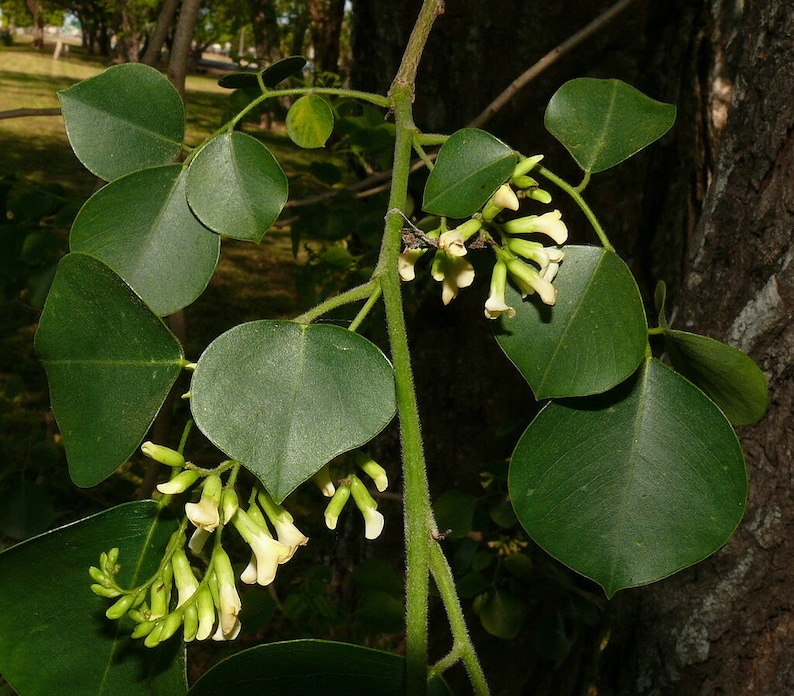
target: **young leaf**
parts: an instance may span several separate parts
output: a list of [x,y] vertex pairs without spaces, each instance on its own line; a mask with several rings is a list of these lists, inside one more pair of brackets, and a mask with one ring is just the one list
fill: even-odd
[[120,583],[125,586],[134,586],[155,571],[163,549],[177,526],[172,517],[159,516],[154,501],[138,501],[119,506],[21,543],[0,554],[0,671],[17,693],[27,696],[122,694],[126,696],[178,696],[187,692],[184,643],[176,639],[150,650],[129,637],[131,625],[112,622],[103,616],[110,602],[90,592],[89,567],[98,564],[100,554],[118,546],[120,550]]
[[763,417],[768,404],[768,390],[765,376],[757,364],[746,354],[726,344],[707,337],[677,330],[665,329],[664,334],[667,354],[674,369],[703,390],[721,409],[732,425],[749,425],[755,423]]
[[83,206],[73,224],[70,239],[70,250],[94,256],[109,266],[135,290],[156,314],[163,316],[171,314],[192,303],[205,290],[219,260],[220,238],[199,222],[188,207],[185,196],[186,173],[182,165],[169,165],[138,171],[112,182],[95,193]]
[[504,143],[488,133],[479,129],[467,128],[456,132],[447,140],[439,151],[435,166],[427,179],[422,207],[427,213],[454,218],[466,218],[478,210],[511,175],[517,161],[515,152]]
[[[261,71],[263,83],[267,88],[271,89],[287,78],[300,72],[306,64],[306,59],[301,56],[289,56],[275,62]],[[219,86],[230,89],[247,89],[252,88],[259,89],[257,73],[248,71],[231,73],[222,77],[218,81]]]
[[654,582],[707,557],[727,541],[743,517],[747,495],[747,473],[740,444],[729,422],[713,402],[691,383],[655,359],[646,359],[637,374],[605,395],[549,403],[530,424],[517,445],[511,461],[508,481],[511,498],[520,522],[536,542],[554,557],[602,586],[609,598],[621,589]]
[[287,133],[294,143],[300,147],[308,149],[323,147],[333,131],[334,123],[333,113],[327,102],[320,95],[310,94],[297,100],[290,108],[286,120]]
[[676,107],[650,98],[622,81],[590,78],[578,78],[564,83],[551,98],[545,113],[545,124],[550,133],[562,143],[584,171],[595,173],[611,168],[638,152],[663,136],[672,126],[676,117]]
[[528,613],[528,608],[526,603],[509,592],[501,589],[496,589],[486,595],[478,604],[477,608],[480,620],[486,631],[492,635],[505,640],[513,640],[519,633]]
[[[233,655],[212,668],[192,686],[188,696],[206,696],[243,690],[273,696],[294,696],[298,694],[322,694],[326,696],[350,696],[354,694],[366,694],[370,696],[404,696],[405,659],[400,656],[355,645],[319,640],[297,640],[258,646]],[[427,696],[451,696],[451,692],[442,678],[435,678],[428,683]]]
[[184,133],[184,108],[180,95],[167,78],[155,69],[140,63],[128,63],[112,67],[58,93],[68,138],[76,155],[86,168],[100,178],[109,181],[136,170],[171,163],[180,151]]
[[180,344],[162,322],[114,272],[100,261],[83,254],[71,253],[61,261],[44,308],[35,338],[35,346],[47,372],[53,411],[63,438],[72,479],[78,486],[89,487],[98,484],[121,466],[140,444],[182,368],[183,356]]
[[196,424],[212,442],[229,456],[240,461],[259,478],[278,502],[335,456],[369,441],[390,421],[397,407],[392,367],[379,349],[361,336],[334,325],[303,325],[291,322],[262,320],[239,325],[223,334],[210,344],[198,361],[191,384],[191,407]]
[[262,143],[249,135],[234,131],[223,133],[212,140],[200,151],[189,165],[187,177],[187,200],[192,210],[201,222],[215,232],[236,239],[260,242],[266,232],[279,216],[288,198],[288,184],[286,176],[274,157]]
[[592,395],[610,389],[633,373],[642,359],[647,343],[647,326],[641,295],[630,270],[616,254],[601,248],[571,245],[565,247],[565,256],[556,279],[557,299],[553,307],[522,300],[518,292],[509,287],[505,300],[517,310],[514,318],[501,318],[494,328],[498,343],[528,382],[538,399]]

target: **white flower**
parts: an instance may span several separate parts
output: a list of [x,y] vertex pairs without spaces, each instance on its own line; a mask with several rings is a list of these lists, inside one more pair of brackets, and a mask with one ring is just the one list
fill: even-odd
[[291,555],[291,548],[272,538],[268,530],[255,522],[247,512],[239,508],[232,519],[233,524],[244,540],[248,543],[252,550],[252,556],[251,560],[241,576],[241,580],[249,584],[256,583],[265,586],[270,584],[275,578],[279,563]]
[[219,612],[219,621],[217,631],[213,636],[213,640],[231,640],[237,637],[241,628],[238,616],[241,609],[241,601],[237,591],[232,567],[228,555],[221,547],[215,549],[212,564],[217,593],[217,597],[213,597]]
[[502,184],[493,196],[492,200],[495,205],[503,209],[509,209],[515,211],[519,210],[519,201],[513,189],[507,184]]
[[559,245],[564,244],[568,237],[568,231],[566,225],[561,219],[561,214],[559,210],[555,210],[538,216],[533,215],[515,219],[504,223],[503,230],[509,234],[527,234],[536,232],[544,234],[554,240],[555,243]]
[[409,249],[402,252],[398,258],[398,268],[400,277],[404,281],[411,281],[415,279],[415,265],[419,258],[425,253],[426,249]]
[[220,523],[219,507],[222,494],[222,483],[219,475],[213,474],[207,477],[203,485],[201,497],[199,503],[185,503],[185,512],[189,520],[198,528],[202,528],[209,532],[213,532]]
[[502,261],[497,261],[494,267],[492,274],[490,288],[490,294],[485,304],[485,316],[490,319],[496,319],[504,312],[508,318],[514,317],[516,313],[515,308],[506,305],[505,295],[507,272],[507,265]]
[[564,252],[560,249],[556,247],[545,247],[538,242],[528,241],[524,239],[510,237],[506,241],[506,245],[509,250],[522,257],[535,262],[540,266],[539,271],[541,276],[551,281],[556,273],[555,269],[549,279],[545,274],[548,267],[553,263],[559,269],[559,263],[564,257]]
[[350,490],[356,505],[361,512],[365,522],[365,537],[370,540],[375,539],[380,535],[383,529],[385,520],[382,514],[377,511],[377,504],[370,494],[363,482],[354,475],[349,476],[350,486]]
[[537,292],[543,302],[548,305],[554,305],[556,301],[556,290],[550,282],[542,277],[536,269],[516,258],[506,260],[508,272],[518,287],[524,298],[533,292]]
[[191,536],[190,540],[188,542],[188,549],[195,555],[199,555],[203,549],[204,545],[211,535],[212,533],[201,527],[197,527]]
[[438,242],[438,249],[447,253],[453,256],[459,257],[467,254],[467,250],[464,243],[464,238],[461,231],[456,229],[449,230],[440,235]]
[[211,636],[216,617],[214,604],[211,591],[207,584],[202,584],[199,589],[196,602],[198,611],[199,624],[197,632],[195,636],[197,640],[205,640]]
[[458,256],[452,256],[440,250],[435,253],[431,273],[435,280],[442,282],[442,301],[446,306],[457,296],[459,288],[467,287],[473,283],[475,273],[473,266],[466,260]]
[[172,563],[174,575],[174,579],[178,592],[178,596],[177,609],[192,599],[198,588],[199,584],[194,574],[186,555],[181,548],[176,550],[172,557]]
[[279,562],[283,563],[290,560],[299,546],[305,546],[309,540],[294,524],[294,520],[291,514],[280,505],[276,504],[266,491],[260,491],[257,498],[268,518],[275,528],[278,541],[290,549],[290,554]]

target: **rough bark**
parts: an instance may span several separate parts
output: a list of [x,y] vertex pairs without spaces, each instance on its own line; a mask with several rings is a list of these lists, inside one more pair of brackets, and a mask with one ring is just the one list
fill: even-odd
[[[614,642],[605,655],[612,670],[599,689],[600,694],[774,695],[794,693],[794,672],[790,657],[794,648],[794,616],[790,586],[794,565],[794,508],[791,485],[794,432],[791,416],[794,393],[792,309],[794,302],[794,279],[791,266],[794,225],[794,82],[794,15],[786,0],[754,0],[746,4],[744,17],[736,23],[736,3],[715,3],[712,44],[727,50],[713,52],[717,72],[736,56],[741,57],[734,85],[727,76],[713,82],[711,100],[705,100],[713,128],[728,118],[702,215],[688,249],[689,266],[680,298],[676,326],[722,339],[748,352],[760,363],[768,378],[771,396],[769,412],[760,425],[740,431],[750,475],[750,493],[746,517],[736,534],[717,555],[689,570],[649,588],[630,591],[616,602],[619,614]],[[732,90],[729,113],[724,112],[721,100]],[[732,26],[739,30],[738,39],[730,42]]]

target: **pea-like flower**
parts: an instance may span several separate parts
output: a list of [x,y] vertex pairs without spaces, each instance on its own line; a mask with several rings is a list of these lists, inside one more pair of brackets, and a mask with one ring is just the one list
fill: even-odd
[[407,249],[400,254],[398,258],[398,266],[399,274],[402,280],[407,282],[415,279],[415,265],[418,260],[427,250],[421,249]]
[[475,274],[473,266],[460,256],[455,256],[439,249],[435,254],[431,271],[433,278],[442,283],[442,301],[446,306],[458,295],[458,289],[470,286],[473,282]]
[[556,244],[560,245],[564,244],[568,237],[568,232],[567,227],[561,219],[561,214],[559,210],[555,210],[539,215],[533,215],[515,219],[504,223],[503,230],[509,234],[520,234],[539,233],[544,234],[554,240]]
[[164,482],[157,485],[157,490],[164,495],[174,495],[182,493],[192,486],[199,478],[199,472],[193,469],[187,469],[182,471],[167,482]]
[[211,583],[213,590],[213,599],[218,610],[218,626],[212,640],[233,640],[239,634],[241,627],[238,616],[241,609],[241,601],[237,591],[232,567],[229,557],[223,549],[219,547],[215,549],[212,563],[213,573]]
[[290,549],[290,555],[281,561],[282,564],[292,557],[299,546],[305,546],[309,540],[296,526],[292,515],[283,507],[275,502],[267,492],[262,490],[258,494],[257,499],[268,518],[275,528],[278,541]]
[[[257,524],[247,512],[239,508],[232,519],[232,523],[252,550],[251,560],[241,575],[241,581],[250,584],[256,583],[265,586],[273,582],[280,562],[290,556],[291,549],[273,538],[266,526]],[[256,506],[251,506],[252,510]]]
[[485,304],[485,316],[490,319],[496,319],[504,313],[509,318],[515,317],[516,312],[514,308],[506,304],[505,296],[507,273],[507,266],[505,262],[498,260],[495,265],[492,274],[490,286],[490,294]]
[[187,557],[183,549],[179,548],[174,553],[172,557],[172,562],[174,582],[177,588],[178,594],[177,608],[182,606],[192,599],[198,588],[199,584],[194,574]]
[[219,510],[223,489],[220,477],[215,473],[206,478],[202,488],[201,498],[198,503],[185,503],[185,512],[188,518],[197,528],[201,528],[208,532],[213,532],[220,523],[220,515]]
[[547,280],[540,275],[539,271],[517,258],[514,258],[506,260],[507,270],[513,280],[524,297],[537,291],[543,303],[550,305],[554,305],[556,301],[556,288]]
[[381,534],[384,526],[384,518],[382,514],[377,511],[377,504],[361,480],[356,475],[349,475],[350,490],[355,503],[361,512],[365,523],[365,537],[370,540],[375,539]]

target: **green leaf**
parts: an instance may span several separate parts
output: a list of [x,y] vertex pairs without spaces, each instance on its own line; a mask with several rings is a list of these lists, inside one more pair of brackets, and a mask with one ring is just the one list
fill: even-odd
[[517,162],[516,154],[509,146],[488,133],[479,129],[465,128],[452,134],[439,151],[435,166],[427,179],[422,207],[426,213],[456,218],[466,218],[481,208],[500,186],[510,177]]
[[729,422],[712,401],[688,381],[654,359],[647,359],[636,375],[605,395],[549,403],[528,427],[513,453],[508,480],[510,495],[521,524],[542,548],[566,565],[601,584],[609,598],[621,589],[654,582],[707,557],[725,543],[742,519],[747,497],[747,473],[741,447]]
[[308,149],[323,147],[333,131],[334,123],[333,113],[327,102],[320,95],[310,94],[299,98],[289,109],[286,119],[287,133],[294,143],[300,147]]
[[676,117],[676,107],[650,98],[624,82],[613,79],[578,78],[563,84],[552,97],[546,110],[545,124],[550,133],[563,144],[583,170],[594,173],[609,169],[635,154],[663,136],[672,126]]
[[240,461],[259,478],[276,500],[280,501],[334,457],[369,441],[390,421],[397,407],[392,367],[379,349],[361,336],[334,325],[306,325],[282,321],[256,321],[234,327],[213,341],[197,362],[191,385],[191,406],[196,424],[213,443],[229,456]]
[[647,343],[647,326],[641,295],[632,274],[624,262],[614,253],[599,247],[565,246],[565,256],[555,282],[557,290],[556,303],[552,308],[532,300],[523,302],[518,292],[509,287],[505,300],[518,310],[514,318],[501,318],[494,328],[498,343],[530,385],[537,399],[582,396],[604,392],[624,380],[635,371],[643,357]]
[[667,354],[675,370],[699,387],[719,406],[733,425],[747,425],[755,423],[763,417],[768,405],[768,390],[765,376],[757,364],[746,354],[722,342],[703,336],[681,331],[665,329],[664,334]]
[[477,610],[481,623],[488,633],[502,639],[513,640],[519,633],[528,613],[528,608],[526,603],[505,590],[498,589],[485,595],[477,605]]
[[99,74],[58,93],[69,141],[77,157],[89,171],[108,182],[136,170],[172,162],[179,153],[184,135],[184,108],[180,95],[167,78],[154,68],[138,63],[129,63],[111,67]]
[[0,670],[4,678],[23,696],[51,696],[56,693],[74,696],[177,696],[186,692],[184,643],[175,639],[151,651],[129,637],[131,627],[107,620],[103,614],[112,601],[95,596],[90,589],[89,566],[98,564],[100,553],[118,546],[121,569],[118,577],[123,586],[135,586],[155,570],[170,536],[177,527],[175,520],[159,518],[154,501],[141,501],[119,506],[22,543],[0,554]]
[[274,157],[260,141],[243,133],[235,131],[223,133],[213,139],[200,151],[189,165],[187,183],[187,197],[190,207],[202,223],[217,233],[237,239],[259,242],[281,212],[288,198],[288,184],[286,176]]
[[[301,56],[289,56],[275,62],[261,72],[263,82],[266,88],[272,89],[279,83],[285,79],[300,72],[306,64],[306,59]],[[230,89],[238,89],[259,88],[257,73],[248,71],[231,73],[222,77],[218,80],[219,86]]]
[[36,332],[35,345],[48,375],[53,411],[63,438],[72,479],[78,486],[89,487],[95,485],[113,473],[136,449],[144,437],[182,368],[183,358],[180,344],[162,322],[115,273],[100,261],[83,254],[71,253],[61,261]]
[[216,267],[220,251],[220,238],[200,223],[188,208],[185,196],[186,173],[182,165],[168,165],[139,171],[112,182],[98,191],[83,206],[73,224],[70,240],[71,250],[96,257],[109,266],[137,292],[155,313],[161,316],[171,314],[190,304],[204,291]]
[[[209,670],[189,691],[189,696],[217,696],[242,691],[270,696],[305,696],[309,694],[321,694],[325,696],[350,696],[356,694],[371,696],[405,696],[404,680],[405,662],[403,657],[355,645],[319,640],[297,640],[258,646],[245,650],[225,660]],[[442,678],[434,678],[428,685],[428,696],[452,696]]]

